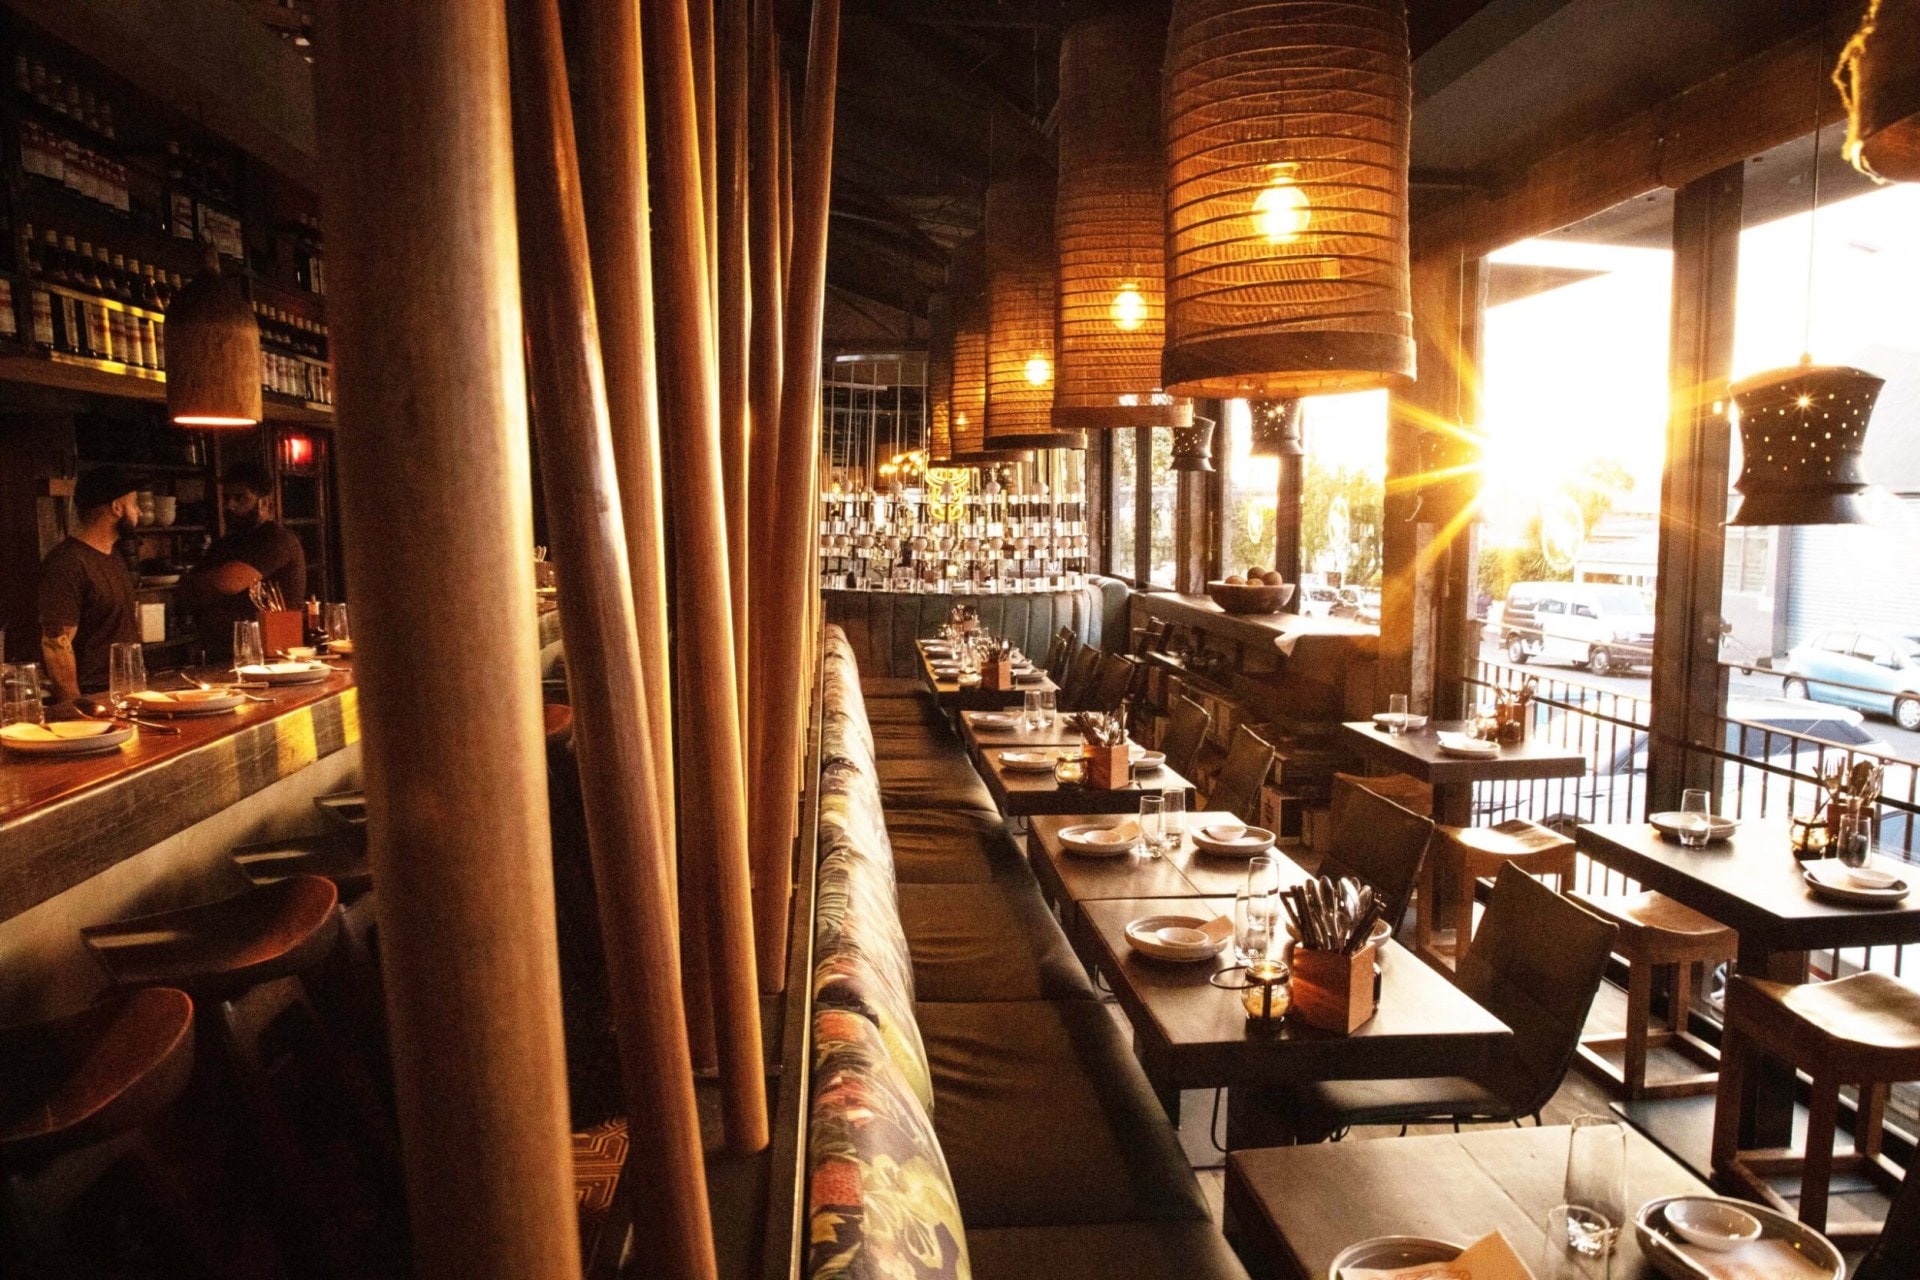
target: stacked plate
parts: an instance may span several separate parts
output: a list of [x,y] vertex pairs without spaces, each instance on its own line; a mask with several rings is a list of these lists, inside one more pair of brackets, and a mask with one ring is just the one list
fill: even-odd
[[1425,727],[1428,722],[1427,716],[1402,713],[1377,713],[1372,718],[1375,724],[1384,729],[1398,728],[1404,732],[1411,732]]
[[1224,856],[1247,857],[1266,852],[1274,847],[1275,833],[1263,828],[1238,824],[1213,823],[1193,829],[1192,836],[1195,846],[1200,852]]
[[1017,728],[1018,718],[1010,714],[995,712],[983,712],[972,715],[971,722],[977,728],[998,730]]
[[1079,824],[1063,828],[1059,834],[1063,848],[1070,852],[1084,856],[1111,857],[1128,853],[1138,845],[1141,835],[1138,823],[1132,819],[1126,819],[1112,825],[1098,824]]
[[1165,766],[1166,758],[1163,752],[1146,749],[1130,744],[1130,763],[1134,769],[1142,771],[1155,771]]
[[[1634,1219],[1634,1232],[1644,1257],[1671,1280],[1699,1280],[1703,1277],[1776,1276],[1804,1280],[1838,1280],[1847,1274],[1841,1254],[1825,1236],[1790,1217],[1748,1201],[1710,1196],[1658,1197],[1642,1205]],[[1700,1234],[1684,1232],[1675,1220],[1674,1208],[1695,1211],[1679,1215],[1681,1222],[1757,1220],[1758,1236],[1752,1240],[1731,1237],[1702,1244]],[[1718,1214],[1703,1213],[1699,1210],[1720,1210]]]
[[1365,1240],[1348,1247],[1335,1257],[1329,1267],[1329,1280],[1355,1280],[1355,1272],[1394,1271],[1407,1267],[1451,1262],[1463,1252],[1463,1246],[1432,1238],[1413,1236],[1384,1236]]
[[[1678,840],[1681,833],[1682,813],[1678,811],[1664,811],[1650,815],[1649,822],[1664,835]],[[1739,827],[1738,821],[1717,815],[1709,815],[1709,841],[1718,841],[1728,839]]]
[[104,752],[118,747],[131,739],[134,731],[132,726],[103,721],[75,720],[43,725],[17,723],[0,728],[0,744],[9,750],[25,755],[65,756]]
[[240,706],[246,700],[239,692],[222,688],[210,688],[167,691],[150,690],[130,695],[141,713],[168,716],[194,716],[224,713]]
[[270,684],[288,684],[311,683],[326,679],[332,673],[332,669],[323,663],[312,661],[278,661],[240,667],[237,672],[240,678],[247,681],[264,682]]
[[1816,897],[1849,905],[1892,905],[1903,901],[1911,891],[1909,883],[1898,876],[1870,865],[1860,869],[1849,868],[1837,859],[1823,859],[1803,864],[1802,878]]
[[1230,937],[1230,930],[1217,937],[1207,931],[1208,920],[1188,915],[1152,915],[1132,921],[1126,926],[1125,935],[1134,950],[1156,959],[1191,963],[1211,960]]
[[1040,751],[1007,750],[1001,752],[999,757],[1003,768],[1011,772],[1052,772],[1055,762],[1055,757],[1052,753]]

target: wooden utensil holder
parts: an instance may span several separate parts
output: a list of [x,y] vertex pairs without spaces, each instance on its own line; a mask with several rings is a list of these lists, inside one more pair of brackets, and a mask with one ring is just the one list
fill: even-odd
[[1117,746],[1088,745],[1085,749],[1086,786],[1093,789],[1108,790],[1120,790],[1131,786],[1131,768],[1129,748],[1125,743]]
[[1376,944],[1368,944],[1352,954],[1295,948],[1292,958],[1293,986],[1292,1015],[1308,1026],[1347,1035],[1367,1022],[1375,1013],[1373,972]]
[[983,664],[981,668],[982,680],[982,687],[989,690],[1004,691],[1012,690],[1015,686],[1012,659],[994,659]]
[[258,613],[261,629],[263,651],[267,657],[284,656],[289,648],[302,646],[305,642],[304,613],[298,610],[260,610]]

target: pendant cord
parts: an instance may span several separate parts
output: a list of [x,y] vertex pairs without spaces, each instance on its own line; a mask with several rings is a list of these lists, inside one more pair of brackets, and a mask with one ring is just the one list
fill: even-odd
[[1818,30],[1819,56],[1816,61],[1814,92],[1812,96],[1814,128],[1813,133],[1813,169],[1810,187],[1810,203],[1805,295],[1803,317],[1803,341],[1802,364],[1811,363],[1811,333],[1815,278],[1816,230],[1820,196],[1822,123],[1820,105],[1825,63],[1825,27],[1823,23]]

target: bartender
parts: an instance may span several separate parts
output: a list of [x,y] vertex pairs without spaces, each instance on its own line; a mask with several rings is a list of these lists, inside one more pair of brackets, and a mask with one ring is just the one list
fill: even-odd
[[249,594],[262,581],[277,590],[289,609],[301,609],[307,590],[304,551],[297,537],[273,518],[270,477],[260,463],[241,462],[228,469],[222,481],[226,534],[212,544],[193,571],[180,582],[178,601],[195,611],[200,639],[214,661],[231,656],[233,622],[256,619],[258,614]]
[[136,485],[129,473],[109,465],[91,470],[77,480],[73,502],[76,524],[72,533],[49,553],[42,565],[38,597],[42,660],[57,704],[68,705],[81,695],[108,688],[112,644],[140,641],[134,581],[124,560],[114,552],[118,539],[132,535],[139,524]]

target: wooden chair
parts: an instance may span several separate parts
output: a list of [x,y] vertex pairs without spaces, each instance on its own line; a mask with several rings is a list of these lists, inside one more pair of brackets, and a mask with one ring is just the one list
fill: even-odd
[[1169,768],[1190,780],[1211,724],[1211,714],[1205,706],[1181,695],[1175,699],[1168,728],[1161,746]]
[[1350,776],[1336,776],[1332,794],[1329,841],[1318,872],[1335,877],[1350,876],[1372,887],[1381,908],[1381,917],[1398,930],[1428,853],[1434,826],[1433,821],[1357,784]]
[[1364,775],[1335,773],[1336,785],[1342,780],[1377,794],[1413,812],[1430,816],[1433,810],[1432,789],[1431,785],[1405,774]]
[[1054,635],[1049,645],[1042,667],[1047,676],[1057,685],[1064,684],[1068,665],[1078,641],[1077,634],[1071,627],[1062,626]]
[[[1579,1058],[1597,1075],[1630,1100],[1698,1095],[1715,1091],[1719,1053],[1687,1028],[1697,966],[1715,966],[1734,958],[1738,937],[1732,929],[1655,891],[1609,896],[1570,895],[1579,903],[1620,928],[1614,951],[1630,966],[1625,1034],[1593,1034],[1582,1039]],[[1707,1070],[1649,1084],[1646,1077],[1649,1048],[1660,1046],[1671,1047]],[[1650,1029],[1653,980],[1657,969],[1671,975],[1666,1026],[1657,1032]],[[1622,1049],[1622,1063],[1616,1069],[1605,1050]]]
[[[1882,1154],[1882,1124],[1890,1084],[1920,1079],[1920,993],[1887,974],[1870,971],[1828,982],[1786,984],[1735,974],[1727,986],[1712,1161],[1715,1178],[1729,1190],[1792,1213],[1795,1209],[1771,1186],[1771,1179],[1800,1172],[1799,1221],[1827,1232],[1829,1185],[1835,1170],[1864,1174],[1890,1192],[1897,1190],[1902,1171]],[[1798,1157],[1789,1149],[1739,1149],[1742,1088],[1761,1050],[1811,1078],[1804,1153]],[[1853,1153],[1836,1159],[1834,1152],[1840,1087],[1858,1085],[1860,1102],[1855,1122]],[[1829,1232],[1860,1241],[1879,1234],[1878,1229]]]
[[1270,773],[1275,756],[1275,748],[1243,725],[1237,726],[1227,756],[1200,808],[1232,812],[1246,822],[1254,822],[1258,820],[1262,787]]
[[1509,865],[1535,877],[1554,875],[1563,894],[1573,887],[1576,859],[1574,841],[1545,827],[1519,818],[1491,827],[1436,826],[1433,843],[1421,881],[1415,931],[1415,950],[1430,963],[1444,968],[1443,954],[1435,941],[1442,905],[1441,888],[1450,889],[1453,924],[1452,966],[1458,971],[1473,935],[1474,886],[1481,877],[1497,876]]
[[1110,653],[1102,656],[1094,686],[1088,697],[1088,704],[1082,709],[1112,714],[1130,695],[1136,674],[1143,666],[1128,655]]
[[1058,700],[1058,708],[1063,711],[1090,710],[1089,700],[1096,684],[1101,663],[1101,651],[1083,643],[1069,666]]
[[1861,1262],[1853,1280],[1911,1280],[1915,1258],[1920,1258],[1920,1178],[1910,1174],[1903,1179],[1899,1194],[1895,1197],[1878,1242]]

